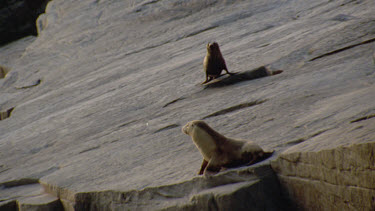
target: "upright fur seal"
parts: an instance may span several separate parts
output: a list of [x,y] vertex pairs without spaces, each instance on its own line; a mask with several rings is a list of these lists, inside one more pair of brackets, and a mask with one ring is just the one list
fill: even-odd
[[271,156],[273,152],[264,152],[260,146],[251,141],[242,140],[238,139],[228,138],[211,128],[208,124],[201,120],[195,120],[187,123],[182,129],[182,132],[190,136],[203,157],[201,168],[198,173],[200,175],[210,173],[217,173],[223,168],[231,168],[243,165],[250,165],[260,160]]
[[225,70],[227,74],[232,75],[234,74],[229,72],[224,59],[221,53],[218,43],[214,42],[212,44],[208,43],[206,47],[207,49],[207,53],[204,59],[203,65],[206,76],[206,80],[201,84],[204,84],[216,78],[221,75],[222,70]]

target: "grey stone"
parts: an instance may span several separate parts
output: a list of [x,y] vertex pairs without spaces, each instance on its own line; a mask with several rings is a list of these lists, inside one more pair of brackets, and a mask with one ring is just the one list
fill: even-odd
[[62,210],[62,206],[59,199],[52,195],[45,193],[44,189],[36,180],[32,179],[24,179],[22,180],[14,181],[1,184],[1,191],[0,196],[2,200],[0,204],[0,210],[33,210],[37,211],[56,210]]
[[[46,12],[38,21],[39,36],[29,42],[16,42],[0,48],[0,55],[15,55],[0,60],[0,65],[9,68],[5,78],[0,79],[0,112],[13,108],[10,117],[0,121],[0,184],[15,183],[20,185],[0,190],[0,200],[9,206],[19,205],[22,197],[28,195],[27,186],[44,187],[37,195],[49,194],[59,201],[51,200],[49,204],[59,203],[65,210],[146,209],[223,209],[229,207],[249,209],[250,203],[259,209],[274,210],[276,206],[290,208],[288,197],[292,198],[298,209],[371,209],[373,205],[373,170],[370,164],[373,160],[372,147],[374,136],[375,97],[373,93],[375,81],[373,56],[375,39],[374,22],[375,1],[371,0],[355,1],[348,0],[330,1],[202,1],[198,0],[128,1],[73,1],[53,0],[47,5]],[[269,160],[256,164],[268,169],[259,174],[251,173],[258,166],[251,166],[225,171],[211,178],[197,177],[196,173],[201,163],[201,156],[189,138],[182,133],[180,127],[190,120],[202,119],[225,136],[252,140],[266,150],[276,150],[271,166],[276,170],[277,177],[268,182]],[[218,84],[209,87],[199,84],[204,80],[203,63],[207,42],[217,41],[230,71],[245,75],[260,67],[267,67],[271,70],[284,70],[281,74],[249,80],[220,79]],[[20,191],[16,198],[8,199],[7,193],[15,188]],[[26,185],[18,183],[29,179],[39,183]],[[273,186],[276,195],[268,193]],[[241,172],[250,172],[244,177]]]
[[276,171],[281,181],[286,190],[291,196],[297,204],[307,210],[369,210],[375,210],[375,160],[374,156],[375,150],[375,145],[373,132],[375,128],[375,119],[363,119],[364,123],[358,121],[346,124],[348,125],[324,133],[292,147],[283,152],[276,161],[272,162],[272,166]]
[[21,199],[18,202],[19,210],[22,211],[22,210],[29,211],[43,211],[54,210],[58,211],[59,210],[63,210],[61,203],[58,198],[53,196],[49,194],[42,194],[44,195],[40,195]]

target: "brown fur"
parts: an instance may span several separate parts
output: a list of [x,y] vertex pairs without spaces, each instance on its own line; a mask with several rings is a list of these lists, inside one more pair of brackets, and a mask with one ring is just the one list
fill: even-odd
[[203,174],[207,174],[207,172],[217,173],[223,168],[228,168],[237,167],[243,165],[250,165],[272,154],[272,152],[264,152],[262,148],[256,144],[250,141],[228,138],[220,134],[203,121],[199,120],[195,120],[187,123],[182,129],[183,132],[191,137],[194,143],[203,156],[203,161],[200,169],[198,173],[199,175]]
[[225,70],[227,74],[233,75],[234,74],[229,72],[224,59],[221,53],[218,43],[215,42],[211,44],[209,42],[206,47],[207,49],[207,53],[204,59],[203,66],[204,64],[204,69],[206,76],[206,80],[201,84],[204,84],[220,76],[223,69],[224,70]]

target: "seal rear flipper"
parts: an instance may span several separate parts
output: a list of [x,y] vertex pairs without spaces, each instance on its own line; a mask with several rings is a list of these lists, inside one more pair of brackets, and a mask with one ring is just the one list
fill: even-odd
[[274,150],[267,152],[263,152],[262,155],[255,156],[252,160],[247,163],[246,166],[248,166],[262,161],[267,159],[273,155],[274,151]]
[[273,155],[274,151],[274,150],[267,152],[263,152],[263,155],[262,156],[258,156],[254,162],[255,163],[257,163],[261,161],[265,160],[269,158]]

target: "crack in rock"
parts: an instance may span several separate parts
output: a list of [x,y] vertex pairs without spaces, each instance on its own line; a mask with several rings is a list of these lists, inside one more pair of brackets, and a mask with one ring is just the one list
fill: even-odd
[[162,131],[167,130],[181,126],[178,124],[172,124],[167,126],[166,126],[159,129],[153,132],[155,133],[153,134],[158,133]]
[[186,97],[181,97],[179,98],[178,98],[167,103],[162,107],[164,108],[179,101],[186,99]]
[[375,117],[375,114],[369,114],[371,115],[364,116],[351,121],[349,122],[352,123],[358,122],[370,119]]
[[261,100],[253,101],[236,105],[213,113],[203,117],[202,120],[205,119],[216,116],[223,115],[229,113],[246,108],[261,104],[267,101],[267,99],[263,100]]
[[351,45],[338,49],[334,50],[329,52],[313,58],[308,61],[312,61],[328,56],[338,53],[339,53],[343,51],[348,50],[355,47],[366,44],[373,42],[375,42],[375,38],[373,38],[362,42]]
[[285,144],[277,145],[277,147],[281,147],[290,146],[296,145],[306,141],[310,139],[320,135],[329,130],[334,129],[332,128],[325,128],[327,129],[320,130],[315,133],[309,135],[305,137],[299,138],[298,139],[287,142]]
[[14,87],[17,89],[25,89],[34,87],[39,85],[42,81],[42,79],[38,79],[36,82],[29,85],[24,86],[20,87]]
[[0,187],[5,188],[10,188],[14,187],[27,185],[34,184],[40,183],[39,182],[39,180],[34,178],[21,178],[23,179],[14,180],[1,183],[0,182]]

